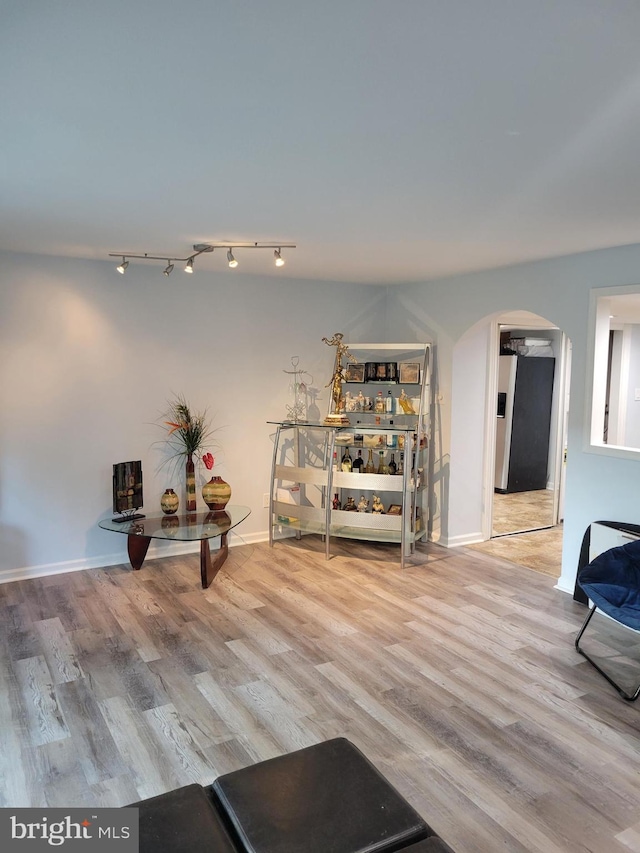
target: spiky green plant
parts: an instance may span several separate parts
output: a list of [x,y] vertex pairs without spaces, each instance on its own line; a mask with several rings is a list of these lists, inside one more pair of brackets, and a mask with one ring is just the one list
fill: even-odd
[[162,465],[172,464],[176,465],[182,460],[186,460],[190,456],[201,459],[203,453],[208,447],[213,445],[212,436],[215,431],[211,426],[208,419],[206,408],[203,412],[194,413],[184,397],[177,394],[174,399],[168,402],[168,406],[162,417],[162,428],[169,428],[165,443],[168,455]]

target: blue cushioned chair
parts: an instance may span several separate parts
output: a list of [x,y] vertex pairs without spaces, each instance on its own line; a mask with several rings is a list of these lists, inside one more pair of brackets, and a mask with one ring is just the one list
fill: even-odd
[[593,604],[575,641],[576,650],[613,686],[624,699],[634,702],[640,695],[640,683],[634,693],[628,693],[605,672],[592,659],[578,644],[597,608],[614,620],[636,631],[640,631],[640,539],[604,552],[579,571],[577,582]]

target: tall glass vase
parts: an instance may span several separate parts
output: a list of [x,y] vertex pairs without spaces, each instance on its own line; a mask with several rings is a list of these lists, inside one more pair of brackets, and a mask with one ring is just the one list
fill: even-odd
[[188,454],[186,462],[186,512],[196,512],[196,494],[195,471],[195,467],[192,455]]

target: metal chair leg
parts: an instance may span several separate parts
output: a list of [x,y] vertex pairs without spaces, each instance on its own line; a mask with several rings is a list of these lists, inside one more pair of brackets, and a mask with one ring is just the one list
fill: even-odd
[[640,683],[632,695],[628,693],[619,685],[605,672],[601,668],[578,644],[586,628],[597,608],[595,604],[590,610],[575,640],[575,648],[616,690],[622,698],[630,702],[635,701],[640,697]]

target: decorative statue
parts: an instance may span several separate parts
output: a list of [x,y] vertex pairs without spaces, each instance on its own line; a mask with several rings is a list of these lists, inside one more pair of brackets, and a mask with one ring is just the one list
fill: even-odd
[[366,512],[368,508],[369,503],[368,499],[366,499],[364,495],[361,495],[361,497],[357,507],[359,512]]
[[327,425],[340,425],[349,424],[349,419],[343,414],[344,410],[344,400],[342,394],[342,384],[345,377],[344,373],[345,367],[342,362],[344,357],[349,361],[356,362],[356,358],[349,353],[347,344],[342,343],[343,333],[334,333],[333,337],[329,339],[325,337],[321,340],[328,345],[336,347],[336,355],[335,359],[334,372],[331,380],[325,387],[331,386],[332,410],[327,416],[323,422]]
[[409,397],[408,397],[405,392],[403,388],[398,399],[399,404],[405,414],[416,414],[415,410]]
[[384,514],[384,507],[381,500],[378,495],[373,494],[372,513]]
[[343,510],[350,511],[357,511],[357,507],[355,503],[353,496],[349,496],[346,502],[343,507]]

